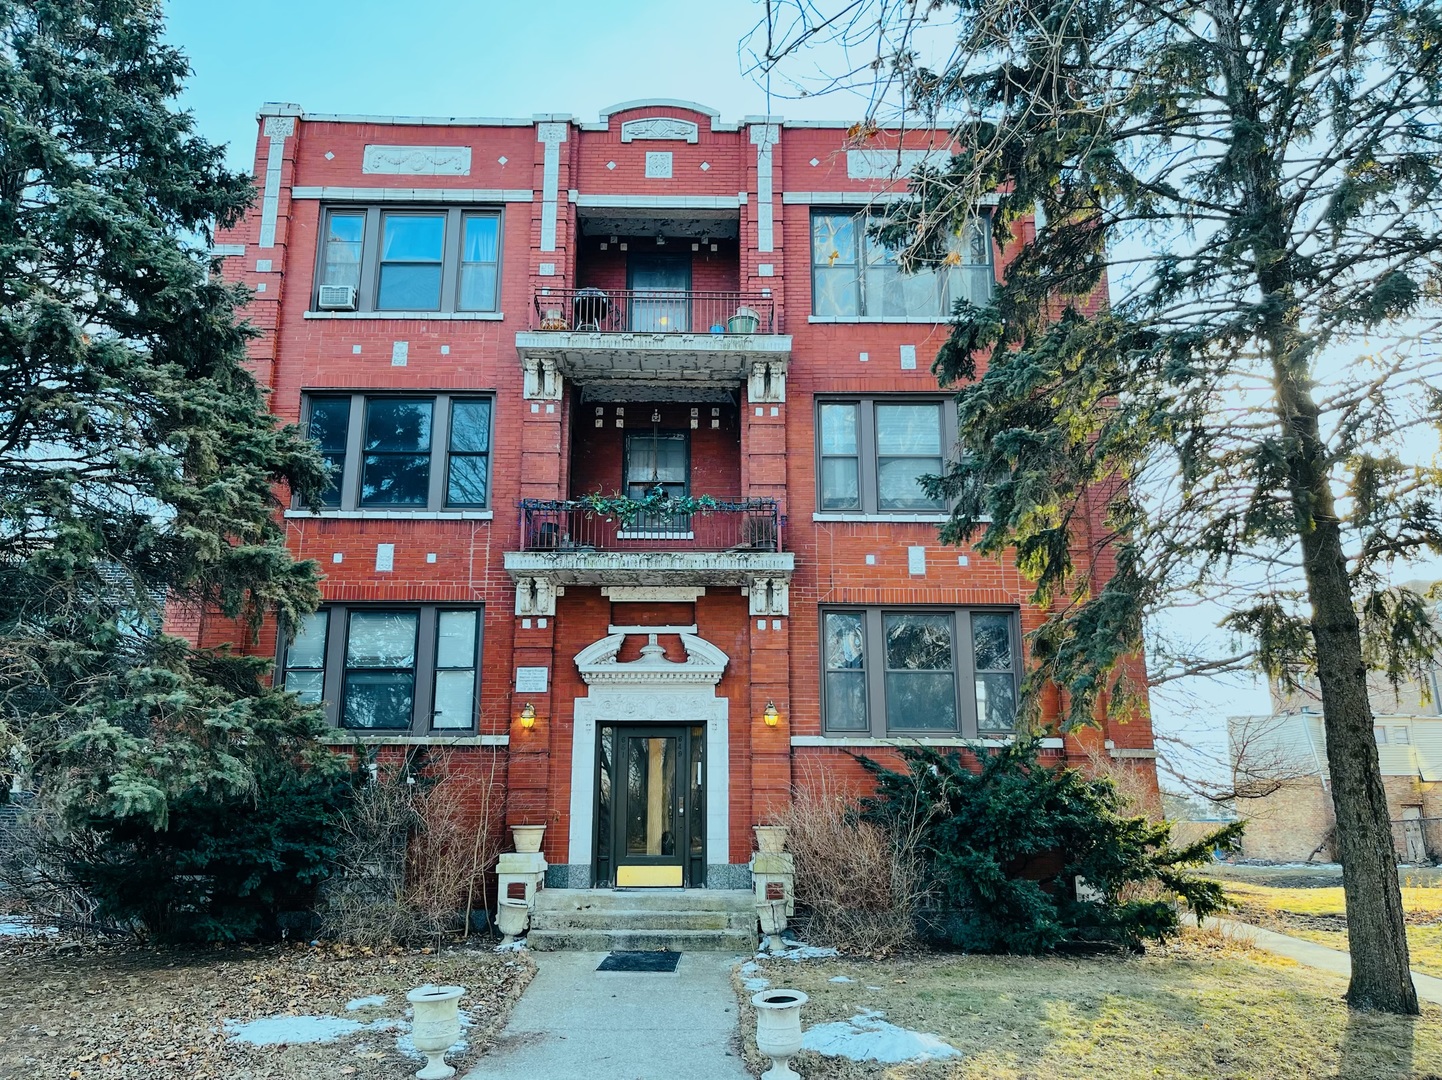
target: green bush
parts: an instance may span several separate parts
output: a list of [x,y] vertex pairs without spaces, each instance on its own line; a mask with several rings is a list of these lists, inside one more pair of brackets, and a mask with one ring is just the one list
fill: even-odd
[[60,850],[63,876],[93,898],[95,922],[140,929],[157,942],[223,942],[278,937],[280,915],[309,910],[334,861],[338,819],[354,774],[340,768],[300,767],[273,762],[258,773],[256,793],[247,797],[198,789],[172,800],[167,827],[157,827],[138,816],[96,818],[74,833]]
[[[865,802],[864,815],[901,832],[915,830],[936,908],[926,916],[923,931],[940,942],[969,951],[1034,954],[1079,942],[1111,942],[1136,948],[1174,932],[1179,924],[1172,898],[1180,895],[1200,919],[1217,911],[1225,902],[1219,885],[1184,873],[1210,859],[1213,848],[1236,846],[1242,824],[1229,825],[1185,848],[1171,846],[1169,825],[1127,814],[1124,802],[1110,779],[1089,777],[1074,768],[1050,768],[1039,764],[1033,743],[1021,742],[984,757],[977,772],[955,752],[944,754],[930,748],[905,748],[907,772],[897,772],[863,759],[877,780],[877,794]],[[1076,877],[1100,893],[1103,899],[1077,899]]]

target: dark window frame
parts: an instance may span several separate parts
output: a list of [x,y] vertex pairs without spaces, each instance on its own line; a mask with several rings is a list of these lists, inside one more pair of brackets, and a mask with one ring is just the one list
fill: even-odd
[[[842,207],[819,207],[813,207],[808,218],[808,260],[811,295],[810,312],[813,317],[843,321],[907,321],[928,320],[945,321],[950,318],[957,297],[955,282],[969,270],[975,272],[985,269],[990,290],[995,290],[995,263],[992,214],[984,210],[977,215],[984,228],[985,263],[963,262],[954,267],[934,267],[938,277],[938,310],[934,316],[930,313],[908,316],[869,312],[866,281],[868,245],[867,224],[873,215],[864,210],[859,212]],[[838,265],[856,267],[854,294],[856,315],[818,311],[816,270],[824,266],[829,268]],[[850,258],[820,261],[815,250],[815,219],[820,216],[853,218],[856,244]],[[880,307],[880,299],[872,301],[873,306]],[[959,241],[964,244],[965,238],[960,236]]]
[[[414,737],[455,738],[477,734],[480,708],[486,608],[480,604],[441,602],[408,603],[387,601],[326,603],[318,611],[327,617],[321,705],[330,728],[359,738]],[[355,728],[343,726],[347,651],[352,614],[385,612],[417,613],[417,629],[412,716],[409,728]],[[468,727],[435,727],[434,704],[437,671],[462,669],[436,667],[439,615],[453,611],[474,612],[476,621],[473,697],[476,706]],[[276,665],[283,686],[290,669],[288,662],[290,646],[281,634]],[[314,667],[295,670],[314,671]]]
[[[840,514],[889,516],[946,515],[950,510],[950,505],[924,508],[881,508],[879,494],[880,456],[877,450],[876,405],[936,405],[940,414],[941,458],[943,470],[951,456],[959,435],[956,409],[946,407],[952,400],[950,396],[901,394],[856,394],[852,395],[818,395],[814,400],[815,512],[823,514]],[[857,453],[853,455],[823,454],[822,408],[827,405],[853,405],[857,407]],[[824,458],[853,458],[858,462],[858,497],[856,507],[827,507],[824,501]]]
[[[339,479],[339,503],[325,505],[322,511],[385,514],[490,511],[494,497],[494,462],[497,412],[495,391],[432,391],[396,389],[345,390],[320,388],[302,391],[301,430],[308,435],[312,402],[325,400],[351,399],[346,448],[342,456],[343,469]],[[367,401],[379,399],[396,400],[426,400],[432,403],[429,477],[425,505],[362,503],[361,484],[364,472]],[[452,504],[448,500],[449,477],[452,452],[452,415],[455,402],[485,401],[489,408],[488,450],[484,451],[461,451],[460,457],[484,456],[488,459],[485,503]],[[297,499],[294,504],[295,509],[306,509]]]
[[[505,214],[502,207],[399,203],[395,204],[329,203],[322,207],[310,306],[312,312],[330,311],[319,307],[319,290],[324,281],[327,245],[331,216],[338,214],[360,214],[364,217],[359,278],[355,311],[383,316],[403,317],[413,311],[435,314],[499,314],[501,309],[502,269],[504,264]],[[442,215],[445,219],[439,307],[426,309],[392,309],[379,307],[382,224],[385,215]],[[497,223],[495,293],[490,307],[464,307],[461,303],[461,277],[465,221],[473,217],[493,217]]]
[[[1013,689],[1018,692],[1025,660],[1019,609],[995,606],[972,606],[828,604],[818,608],[820,702],[823,736],[840,739],[931,738],[997,739],[1011,737],[1015,731],[980,731],[978,727],[972,624],[973,614],[1000,614],[1008,617],[1013,655]],[[951,618],[952,672],[958,724],[956,729],[890,725],[887,710],[884,618],[889,615],[915,615],[947,615]],[[828,670],[826,651],[826,617],[831,614],[861,615],[862,630],[862,666],[867,727],[838,728],[830,726],[826,677]]]

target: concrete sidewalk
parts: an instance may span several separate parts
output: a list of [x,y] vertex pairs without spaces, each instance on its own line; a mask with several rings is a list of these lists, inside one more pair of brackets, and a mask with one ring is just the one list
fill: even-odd
[[539,972],[520,1000],[495,1049],[483,1058],[464,1080],[702,1080],[749,1080],[734,1047],[738,1012],[729,974],[737,958],[721,953],[683,952],[676,973],[602,973],[595,970],[606,953],[531,953]]
[[[1345,979],[1350,978],[1351,963],[1348,954],[1316,943],[1229,919],[1213,919],[1227,935],[1252,943],[1266,951],[1289,958],[1301,964],[1336,974]],[[1412,977],[1419,1000],[1442,1005],[1442,979],[1412,970]]]

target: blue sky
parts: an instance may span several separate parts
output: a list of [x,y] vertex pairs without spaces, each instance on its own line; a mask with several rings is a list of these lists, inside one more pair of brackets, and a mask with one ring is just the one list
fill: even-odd
[[[211,0],[170,0],[169,37],[186,52],[194,71],[182,103],[196,114],[199,129],[209,140],[228,143],[231,167],[249,169],[253,163],[257,108],[265,101],[291,101],[309,111],[393,115],[531,116],[543,112],[569,113],[590,121],[607,105],[638,98],[670,97],[693,100],[719,110],[727,121],[768,111],[795,119],[858,119],[867,109],[863,99],[841,93],[807,99],[773,98],[741,70],[737,45],[764,16],[760,0],[625,0],[608,6],[564,0],[541,4],[452,0],[350,0],[346,2],[255,0],[242,6]],[[1156,725],[1187,735],[1218,756],[1226,752],[1222,718],[1230,713],[1265,711],[1268,701],[1261,687],[1210,682],[1154,698]],[[791,63],[793,75],[836,62],[836,56],[822,51]]]
[[[195,71],[184,99],[207,137],[230,144],[232,166],[251,165],[257,108],[263,101],[290,101],[312,112],[530,117],[537,112],[563,112],[591,121],[606,105],[642,97],[673,97],[698,101],[720,110],[726,120],[767,112],[765,90],[739,72],[738,43],[765,13],[758,0],[625,0],[611,5],[554,0],[543,4],[454,0],[349,0],[345,2],[257,0],[242,5],[206,0],[171,0],[168,6],[169,35],[187,54]],[[830,97],[816,100],[773,101],[773,110],[788,117],[851,119],[864,108],[860,102]]]

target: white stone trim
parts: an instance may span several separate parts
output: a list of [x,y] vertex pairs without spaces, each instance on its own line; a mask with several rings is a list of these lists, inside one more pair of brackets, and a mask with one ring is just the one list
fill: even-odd
[[910,324],[927,325],[949,329],[950,323],[943,318],[920,316],[905,317],[897,316],[812,316],[807,317],[808,324],[858,324],[862,323],[881,324]]
[[706,593],[705,587],[634,586],[602,586],[601,594],[614,602],[649,602],[656,603],[679,602],[694,602]]
[[661,98],[645,98],[625,101],[605,107],[599,112],[599,120],[602,130],[608,128],[610,117],[620,112],[649,107],[660,107],[682,109],[706,115],[711,119],[712,130],[717,130],[720,115],[719,111],[694,101],[683,99]]
[[211,246],[209,250],[209,255],[214,258],[221,258],[237,256],[244,256],[246,246],[242,243],[219,243]]
[[462,127],[478,126],[531,127],[537,122],[534,118],[475,117],[457,116],[417,116],[373,114],[317,113],[306,113],[303,118],[308,122],[372,124],[377,125]]
[[296,186],[291,189],[291,199],[339,200],[373,202],[417,202],[488,205],[503,202],[534,202],[534,192],[529,189],[478,189],[377,187],[371,188],[343,186]]
[[812,515],[813,522],[836,523],[917,523],[940,524],[950,520],[950,515],[941,513],[935,514],[862,513],[832,512],[817,512]]
[[688,656],[685,662],[668,661],[655,638],[676,628],[656,627],[640,629],[651,638],[637,661],[622,664],[615,659],[627,634],[613,633],[584,648],[575,659],[589,694],[575,700],[572,744],[570,826],[566,863],[590,866],[594,858],[593,843],[597,726],[602,723],[704,724],[706,728],[706,846],[708,863],[729,863],[729,701],[715,692],[729,658],[716,646],[692,634],[680,634]]
[[775,124],[758,124],[750,128],[750,140],[757,148],[757,251],[765,253],[774,251],[774,202],[773,179],[773,152],[779,140],[780,128]]
[[[882,191],[787,191],[782,194],[782,205],[855,205],[862,206],[877,202],[895,201],[909,197],[908,192],[896,190]],[[977,200],[979,205],[988,206],[999,205],[999,196],[995,194],[985,194]]]
[[699,128],[695,122],[669,117],[647,117],[622,122],[620,137],[621,143],[629,143],[633,141],[682,141],[692,144],[699,143]]
[[468,146],[435,146],[366,144],[363,151],[362,172],[366,174],[448,176],[469,176],[471,171],[472,148]]
[[702,195],[620,194],[597,193],[591,194],[576,192],[570,201],[583,208],[695,209],[739,209],[744,200],[740,196]]
[[371,321],[387,319],[430,321],[503,321],[505,317],[503,312],[446,312],[424,311],[398,311],[389,310],[360,312],[352,311],[305,311],[302,317],[310,320]]
[[493,734],[473,735],[367,735],[359,731],[354,732],[332,729],[318,738],[325,745],[416,745],[465,747],[482,746],[499,747],[510,746],[510,736]]
[[[1154,749],[1114,748],[1109,748],[1109,756],[1115,759],[1154,759],[1158,757],[1158,752]],[[1412,775],[1409,773],[1401,775]]]
[[544,145],[543,163],[541,227],[540,236],[540,251],[551,252],[556,250],[560,145],[568,139],[568,124],[551,122],[536,124],[537,140]]
[[[896,747],[921,746],[970,748],[997,748],[1013,745],[1014,737],[987,738],[935,737],[901,737],[889,738],[810,736],[798,735],[791,737],[790,744],[794,747]],[[1042,749],[1061,749],[1064,745],[1063,738],[1047,737],[1037,741]]]
[[304,508],[288,508],[283,512],[286,519],[345,520],[395,520],[399,521],[434,520],[494,520],[494,510],[412,511],[373,509],[342,510],[330,509],[313,512]]
[[274,248],[278,216],[278,205],[285,140],[295,134],[296,118],[291,115],[266,115],[263,121],[262,132],[269,139],[264,180],[261,221],[258,247],[263,248]]

